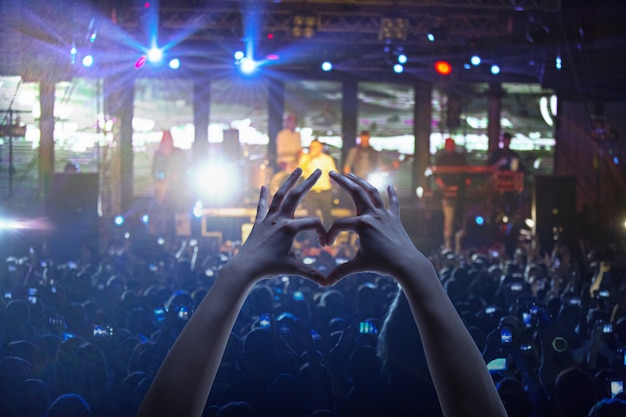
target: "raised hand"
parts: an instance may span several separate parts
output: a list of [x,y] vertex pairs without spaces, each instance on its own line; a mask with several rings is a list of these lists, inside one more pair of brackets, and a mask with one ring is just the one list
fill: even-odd
[[293,241],[298,233],[307,230],[315,230],[321,245],[325,244],[326,238],[326,231],[318,217],[311,217],[294,219],[294,213],[304,196],[315,183],[322,173],[317,169],[312,175],[296,186],[302,172],[299,167],[288,178],[277,192],[268,208],[268,193],[266,188],[262,186],[255,223],[249,236],[237,255],[229,262],[229,266],[243,269],[249,277],[262,278],[280,274],[297,275],[303,276],[318,282],[322,282],[323,276],[320,271],[311,266],[306,265],[296,258],[293,252]]
[[[337,219],[328,231],[326,244],[332,244],[341,231],[351,231],[357,233],[359,237],[359,250],[353,259],[336,267],[328,276],[327,283],[331,285],[346,276],[357,272],[370,271],[393,275],[399,279],[403,276],[398,269],[400,265],[415,263],[420,257],[426,260],[421,253],[416,249],[401,222],[398,197],[393,186],[388,186],[389,208],[385,208],[385,204],[378,190],[370,184],[352,174],[342,176],[335,172],[330,172],[331,178],[351,195],[356,207],[356,216]],[[391,258],[395,262],[388,262]]]

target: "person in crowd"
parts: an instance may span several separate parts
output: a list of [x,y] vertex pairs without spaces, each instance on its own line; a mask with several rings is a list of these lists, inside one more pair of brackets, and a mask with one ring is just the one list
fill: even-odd
[[286,117],[283,129],[279,131],[276,137],[276,162],[277,168],[281,171],[291,172],[297,166],[303,151],[300,133],[296,131],[298,119],[296,114],[290,113]]
[[[462,211],[464,196],[464,177],[461,173],[448,174],[437,174],[435,180],[437,184],[443,192],[442,200],[442,207],[444,219],[443,232],[444,249],[460,251],[460,244],[464,231],[464,217]],[[447,138],[444,143],[444,151],[436,159],[436,167],[462,167],[468,165],[466,155],[457,151],[456,146],[456,142],[451,138]],[[455,226],[455,215],[461,219]]]
[[312,174],[316,169],[320,169],[322,174],[319,180],[312,187],[311,192],[306,195],[303,203],[310,215],[316,215],[317,211],[320,211],[322,221],[325,226],[329,227],[332,221],[333,194],[332,185],[329,174],[332,171],[337,171],[334,159],[328,154],[324,152],[325,144],[317,139],[313,139],[310,144],[308,153],[303,155],[299,164],[303,171],[307,176]]
[[[237,254],[223,268],[215,283],[191,318],[170,350],[140,407],[138,416],[178,415],[183,416],[201,415],[238,313],[253,285],[260,280],[279,274],[297,274],[325,286],[332,285],[357,272],[372,271],[393,276],[403,288],[419,331],[437,395],[444,415],[506,416],[505,410],[480,353],[441,285],[432,264],[413,244],[400,220],[399,203],[394,187],[388,187],[389,205],[387,209],[377,189],[353,175],[342,176],[332,171],[331,178],[351,195],[356,205],[356,216],[336,220],[327,232],[319,218],[313,217],[293,219],[295,209],[306,193],[310,191],[323,173],[318,169],[296,187],[302,171],[297,168],[274,197],[268,208],[268,191],[262,187],[255,223],[248,239]],[[360,235],[360,248],[355,257],[324,276],[319,270],[296,259],[291,249],[295,235],[304,230],[314,230],[322,245],[331,244],[342,230],[350,230]]]
[[509,132],[504,132],[501,137],[501,146],[492,152],[488,159],[487,165],[500,170],[525,172],[525,168],[522,162],[519,154],[510,148],[512,136]]
[[360,133],[356,146],[351,148],[346,158],[343,168],[343,172],[345,175],[352,173],[361,178],[367,180],[369,175],[375,172],[381,168],[382,163],[379,152],[370,146],[370,141],[371,135],[369,131],[363,129]]
[[152,175],[154,190],[154,203],[151,213],[150,227],[153,234],[173,234],[175,228],[174,217],[176,213],[186,210],[188,201],[188,188],[187,179],[188,165],[185,153],[181,149],[174,146],[173,136],[167,129],[163,134],[158,148],[154,153],[152,163]]

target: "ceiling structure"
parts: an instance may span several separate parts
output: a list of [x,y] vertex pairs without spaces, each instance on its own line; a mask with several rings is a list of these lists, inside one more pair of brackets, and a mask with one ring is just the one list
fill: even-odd
[[[237,70],[233,51],[246,50],[263,63],[262,75],[287,80],[287,100],[303,103],[296,110],[322,129],[339,130],[340,80],[359,79],[359,126],[374,122],[381,133],[387,135],[411,134],[411,110],[414,103],[412,87],[418,80],[434,83],[434,119],[442,109],[448,93],[461,97],[464,114],[485,113],[487,85],[494,82],[504,83],[506,93],[503,110],[514,126],[531,125],[528,130],[545,128],[538,116],[537,100],[554,90],[574,98],[624,99],[626,92],[625,72],[615,66],[626,57],[626,43],[620,19],[626,14],[623,0],[596,2],[589,0],[324,0],[60,0],[53,2],[38,0],[4,0],[0,5],[0,51],[6,59],[0,61],[0,75],[22,75],[26,82],[50,75],[69,82],[76,77],[93,78],[124,76],[159,78],[168,90],[179,91],[177,100],[182,110],[164,115],[159,104],[138,98],[135,109],[158,121],[179,113],[184,120],[191,104],[190,88],[179,80],[212,79],[212,118],[221,121],[266,105],[262,91],[252,98],[235,90],[247,88]],[[152,42],[163,48],[166,58],[179,57],[182,67],[174,74],[164,65],[133,68],[139,56],[144,55]],[[86,53],[93,54],[97,63],[89,69],[70,63],[70,47],[77,47],[76,62]],[[448,77],[435,73],[433,62],[447,59],[454,69]],[[15,86],[6,85],[0,106],[4,109],[11,103]],[[402,74],[393,73],[392,67],[401,53],[408,57]],[[482,65],[465,67],[473,53],[482,56]],[[323,72],[319,65],[326,59],[334,64],[332,72]],[[491,64],[498,64],[502,70],[496,77],[488,71]],[[556,57],[562,59],[562,70],[555,69]],[[80,95],[81,91],[68,89],[72,94]]]

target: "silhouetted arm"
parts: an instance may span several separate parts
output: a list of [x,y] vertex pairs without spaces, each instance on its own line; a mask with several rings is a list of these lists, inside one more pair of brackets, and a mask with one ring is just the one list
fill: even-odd
[[378,191],[368,183],[352,175],[344,176],[332,172],[331,178],[350,194],[356,205],[356,216],[336,220],[328,233],[327,244],[331,243],[342,230],[355,231],[359,236],[360,248],[355,258],[339,266],[330,274],[328,283],[332,284],[352,273],[364,271],[373,271],[394,276],[404,290],[420,333],[429,368],[444,415],[449,416],[506,416],[506,412],[481,354],[441,284],[432,264],[413,244],[401,222],[398,197],[392,185],[388,188],[389,206],[387,210]]
[[261,279],[279,274],[300,275],[322,283],[323,277],[315,268],[307,266],[294,257],[292,250],[293,240],[300,231],[315,230],[323,242],[326,232],[318,218],[293,219],[294,212],[303,197],[319,177],[319,170],[296,187],[301,170],[297,168],[275,195],[269,208],[267,190],[262,188],[255,224],[247,240],[236,255],[222,268],[217,279],[175,342],[161,366],[138,412],[137,416],[201,416],[222,357],[228,338],[241,307],[252,286]]

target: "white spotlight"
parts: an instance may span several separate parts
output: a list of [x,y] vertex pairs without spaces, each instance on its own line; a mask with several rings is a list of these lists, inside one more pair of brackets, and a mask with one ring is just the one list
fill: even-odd
[[500,73],[500,71],[501,71],[499,66],[494,64],[494,65],[491,66],[491,73],[494,75],[496,75]]
[[245,56],[243,51],[236,51],[234,54],[234,59],[238,61],[244,58],[244,56]]
[[403,71],[403,66],[400,64],[395,64],[393,68],[394,72],[397,73],[402,73]]
[[257,65],[255,61],[249,58],[244,58],[242,59],[241,60],[241,71],[246,74],[250,74],[256,70]]
[[153,63],[155,63],[160,62],[163,56],[163,54],[161,50],[155,47],[153,47],[148,53],[148,60]]
[[331,70],[332,68],[332,63],[331,63],[327,61],[323,62],[321,66],[322,70],[327,72]]
[[470,63],[474,66],[476,66],[480,65],[481,61],[481,58],[479,56],[475,55],[470,58]]
[[180,60],[176,58],[175,58],[171,60],[170,59],[169,66],[172,69],[176,69],[180,68]]
[[83,66],[87,67],[91,67],[93,65],[94,61],[94,59],[92,55],[87,55],[83,57],[82,62]]
[[405,64],[408,60],[407,56],[403,54],[400,54],[398,57],[398,63],[401,64]]

